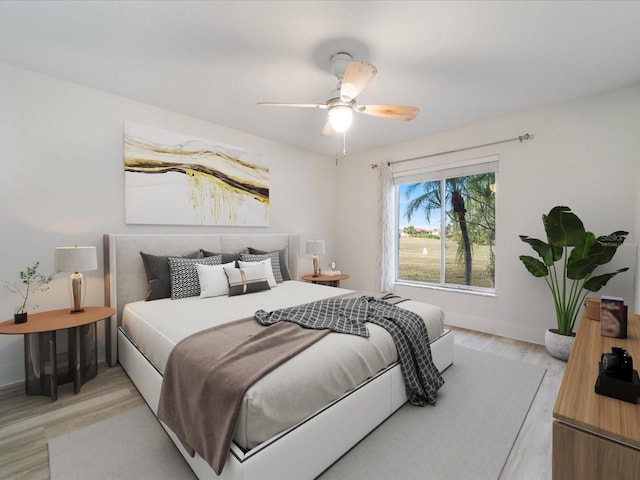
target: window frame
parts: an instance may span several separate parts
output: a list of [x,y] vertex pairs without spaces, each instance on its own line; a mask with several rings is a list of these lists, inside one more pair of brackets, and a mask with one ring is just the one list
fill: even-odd
[[[400,243],[400,220],[402,216],[400,209],[400,185],[430,181],[440,181],[441,198],[445,198],[446,184],[447,179],[493,172],[495,176],[495,185],[499,184],[499,155],[496,154],[462,161],[435,165],[425,165],[397,171],[393,170],[394,196],[395,207],[394,212],[394,256],[394,283],[433,289],[491,296],[497,296],[497,263],[494,258],[494,269],[493,288],[447,283],[445,281],[446,272],[445,268],[446,260],[445,246],[446,238],[444,225],[446,225],[446,210],[441,207],[440,212],[441,235],[439,283],[399,278],[400,264],[399,253]],[[495,220],[494,231],[494,249],[498,250],[496,230],[498,223],[498,189],[496,187],[494,209]]]

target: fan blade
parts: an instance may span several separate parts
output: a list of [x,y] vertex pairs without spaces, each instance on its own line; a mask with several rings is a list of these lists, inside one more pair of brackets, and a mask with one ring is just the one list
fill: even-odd
[[343,77],[340,93],[341,100],[347,102],[354,99],[358,95],[359,95],[375,76],[377,72],[377,68],[369,63],[356,61],[352,61],[348,65]]
[[267,102],[258,102],[257,105],[275,106],[294,107],[311,108],[324,109],[328,108],[326,104],[313,104],[291,103],[268,102]]
[[336,133],[335,131],[328,120],[327,121],[321,131],[321,136],[325,136],[332,135]]
[[356,111],[370,115],[389,118],[406,121],[414,120],[420,110],[416,107],[410,106],[388,105],[362,105],[354,107]]

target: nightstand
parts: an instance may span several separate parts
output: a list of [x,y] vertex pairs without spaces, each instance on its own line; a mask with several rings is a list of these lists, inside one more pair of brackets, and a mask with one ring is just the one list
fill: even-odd
[[340,287],[340,281],[344,280],[349,278],[349,275],[345,274],[335,275],[322,275],[314,276],[310,274],[306,275],[302,275],[301,278],[302,280],[317,284],[321,284],[336,287]]
[[[24,334],[25,388],[26,395],[41,395],[50,396],[52,400],[57,400],[57,385],[73,382],[75,395],[79,392],[82,384],[96,376],[97,372],[97,339],[96,322],[114,315],[116,311],[109,307],[85,307],[84,311],[71,313],[69,308],[29,314],[27,322],[18,324],[11,320],[0,323],[0,334]],[[68,340],[67,368],[57,366],[56,335],[57,330],[67,330]]]

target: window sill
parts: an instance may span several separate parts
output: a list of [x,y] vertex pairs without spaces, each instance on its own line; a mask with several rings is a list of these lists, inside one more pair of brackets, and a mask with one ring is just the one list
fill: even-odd
[[410,287],[448,292],[453,293],[467,294],[493,298],[497,298],[497,292],[492,289],[473,289],[463,286],[445,286],[428,284],[401,280],[394,281],[394,285],[398,285]]

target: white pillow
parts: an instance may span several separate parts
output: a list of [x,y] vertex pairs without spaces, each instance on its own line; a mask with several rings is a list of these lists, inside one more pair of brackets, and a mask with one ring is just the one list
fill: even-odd
[[256,265],[264,264],[266,277],[270,287],[272,288],[278,286],[273,272],[271,261],[271,257],[267,259],[262,261],[254,262],[238,261],[239,267],[242,268],[251,266]]
[[235,261],[221,265],[210,265],[196,264],[197,272],[201,290],[200,297],[201,298],[220,296],[229,294],[229,289],[228,280],[223,267],[235,267]]

